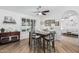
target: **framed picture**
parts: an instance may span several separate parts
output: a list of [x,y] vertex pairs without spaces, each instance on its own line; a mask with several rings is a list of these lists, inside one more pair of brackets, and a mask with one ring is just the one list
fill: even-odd
[[16,24],[16,23],[15,19],[10,16],[5,16],[4,19],[3,23],[15,24]]
[[55,20],[45,20],[45,26],[51,26],[51,24],[55,24]]
[[24,18],[22,18],[22,26],[26,26],[26,19]]
[[31,22],[31,20],[30,19],[22,18],[22,26],[30,26]]

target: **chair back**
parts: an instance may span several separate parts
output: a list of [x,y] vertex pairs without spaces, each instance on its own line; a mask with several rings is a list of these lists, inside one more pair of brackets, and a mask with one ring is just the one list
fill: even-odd
[[52,32],[50,32],[49,37],[49,39],[53,39],[54,40],[56,32],[54,31]]

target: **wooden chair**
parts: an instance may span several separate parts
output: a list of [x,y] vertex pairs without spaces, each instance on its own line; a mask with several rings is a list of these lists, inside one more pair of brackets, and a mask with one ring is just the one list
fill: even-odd
[[29,32],[29,46],[31,50],[32,48],[33,52],[37,52],[35,51],[40,52],[39,47],[40,49],[41,42],[40,38],[41,39],[39,35],[38,35],[34,32]]
[[45,53],[47,49],[47,52],[50,52],[51,53],[53,49],[53,52],[55,52],[55,45],[54,41],[55,37],[55,32],[52,33],[52,31],[49,35],[44,37],[45,42],[44,46],[45,44]]

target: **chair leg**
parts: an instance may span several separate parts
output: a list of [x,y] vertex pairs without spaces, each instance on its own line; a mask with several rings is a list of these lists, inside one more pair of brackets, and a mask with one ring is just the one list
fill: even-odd
[[47,41],[46,39],[46,47],[45,45],[46,49],[45,48],[46,52],[50,53],[51,51],[51,41]]
[[48,53],[48,47],[49,49],[48,44],[48,40],[47,43],[47,49],[46,47]]
[[37,38],[36,43],[36,49],[38,53],[39,51],[39,40]]
[[38,42],[38,51],[41,52],[41,39],[39,37]]
[[33,45],[32,43],[34,50],[35,53],[36,49],[36,43],[34,38],[33,43]]
[[55,44],[53,40],[52,45],[52,47],[54,50],[55,53]]
[[50,54],[51,51],[51,47],[50,40],[48,44],[49,48],[48,51]]
[[43,39],[43,50],[45,54],[45,39]]
[[31,36],[29,32],[29,47],[31,44],[30,40],[31,42]]

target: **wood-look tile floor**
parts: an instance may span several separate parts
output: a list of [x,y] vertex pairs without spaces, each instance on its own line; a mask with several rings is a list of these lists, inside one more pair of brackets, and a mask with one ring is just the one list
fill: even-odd
[[[78,38],[74,38],[63,36],[62,37],[60,40],[56,40],[55,43],[56,53],[78,53],[79,51],[79,42]],[[16,42],[3,45],[0,45],[0,53],[31,53],[30,48],[29,50],[28,39],[24,39],[26,40],[23,40]]]

